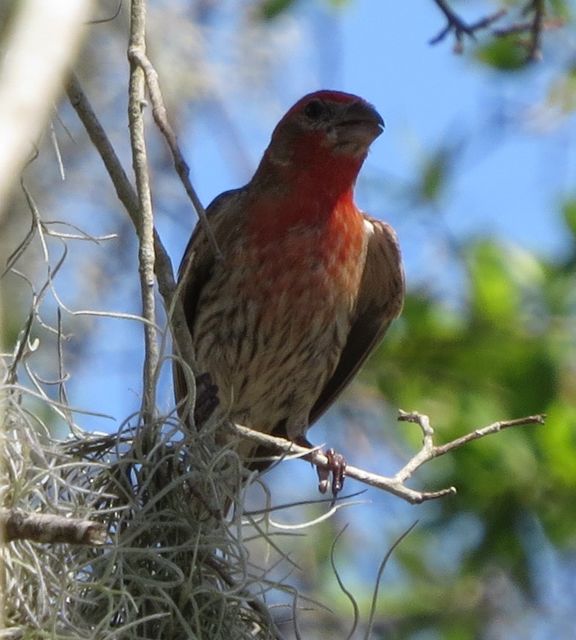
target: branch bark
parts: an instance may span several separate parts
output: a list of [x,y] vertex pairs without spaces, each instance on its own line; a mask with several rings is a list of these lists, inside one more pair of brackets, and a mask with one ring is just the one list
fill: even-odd
[[144,0],[132,0],[130,15],[130,37],[128,53],[130,64],[129,98],[128,109],[133,168],[135,176],[138,201],[139,215],[137,230],[139,242],[139,268],[143,315],[150,323],[144,324],[145,344],[145,356],[143,372],[143,396],[142,411],[144,422],[148,424],[152,422],[155,411],[155,401],[156,377],[159,361],[159,350],[157,332],[154,323],[156,318],[154,266],[155,262],[153,209],[150,188],[143,111],[145,104],[145,80],[144,73],[137,59],[137,52],[145,52],[145,34],[146,6]]
[[8,510],[0,508],[0,539],[6,542],[18,540],[29,540],[34,542],[55,544],[59,543],[101,546],[106,542],[107,531],[105,525],[90,520],[71,518],[50,514],[30,513],[14,509]]
[[[499,421],[485,427],[478,428],[461,437],[442,445],[435,445],[433,439],[434,431],[427,416],[414,412],[408,413],[400,410],[398,420],[419,424],[423,434],[423,443],[419,452],[415,455],[393,476],[389,477],[369,472],[353,466],[346,466],[345,475],[368,485],[393,494],[413,504],[417,504],[457,493],[455,486],[435,491],[420,491],[409,488],[404,484],[418,469],[431,460],[444,455],[468,443],[512,427],[534,424],[544,424],[545,416],[541,414],[512,420]],[[250,440],[258,444],[274,448],[284,454],[304,458],[320,469],[330,470],[329,459],[319,450],[302,447],[284,439],[258,432],[243,426],[228,423],[228,428],[239,436]]]

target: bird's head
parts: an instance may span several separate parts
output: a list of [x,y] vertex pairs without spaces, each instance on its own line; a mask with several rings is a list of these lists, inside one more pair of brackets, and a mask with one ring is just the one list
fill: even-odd
[[337,91],[321,90],[304,96],[286,113],[273,131],[270,143],[262,161],[267,173],[271,163],[276,170],[285,176],[305,174],[317,184],[327,184],[336,180],[343,186],[344,181],[353,184],[372,143],[382,132],[384,125],[383,119],[373,106],[358,96]]
[[278,142],[293,147],[302,142],[311,151],[323,149],[336,156],[364,159],[370,145],[382,132],[384,121],[375,108],[360,97],[347,93],[325,90],[306,95],[295,104],[280,121],[272,135],[271,145],[276,147]]

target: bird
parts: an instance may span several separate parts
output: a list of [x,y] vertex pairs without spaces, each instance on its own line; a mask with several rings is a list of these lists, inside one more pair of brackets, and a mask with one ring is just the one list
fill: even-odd
[[[320,90],[300,98],[279,121],[254,175],[245,186],[222,193],[207,207],[207,221],[219,250],[215,252],[204,224],[197,224],[186,247],[178,274],[178,290],[192,342],[197,375],[197,401],[210,414],[217,409],[227,420],[311,448],[307,430],[329,408],[348,385],[402,309],[405,289],[403,268],[397,235],[389,224],[363,213],[354,202],[354,185],[372,143],[383,132],[384,120],[372,105],[356,95],[334,90]],[[270,464],[274,450],[243,440],[235,447],[246,468],[262,470]],[[333,475],[332,491],[335,496],[342,487],[347,462],[330,448],[327,453]],[[175,399],[181,409],[189,395],[182,367],[175,366]],[[321,492],[328,487],[326,471],[319,471]],[[203,420],[197,406],[196,421]]]

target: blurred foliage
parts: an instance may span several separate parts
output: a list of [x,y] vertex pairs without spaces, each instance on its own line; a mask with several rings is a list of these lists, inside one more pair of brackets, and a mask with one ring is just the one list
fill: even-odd
[[576,108],[576,66],[571,65],[564,74],[561,75],[552,85],[549,92],[549,102],[550,106],[555,108],[564,114],[571,114]]
[[454,162],[458,159],[458,155],[461,150],[459,145],[453,144],[452,142],[442,146],[423,158],[416,181],[411,187],[411,196],[416,204],[421,206],[439,204],[454,168]]
[[294,4],[294,0],[267,0],[259,4],[259,14],[262,19],[266,20],[270,20],[275,18],[282,13],[290,8]]
[[[261,0],[257,4],[257,12],[261,19],[266,20],[272,20],[291,9],[292,9],[298,4],[298,0]],[[337,8],[344,6],[350,3],[351,0],[324,0],[324,4]]]
[[477,48],[476,53],[478,60],[485,64],[501,71],[516,71],[530,64],[526,57],[526,44],[514,36],[509,36],[504,38],[492,39],[485,44]]
[[[576,241],[574,200],[567,200],[562,209],[574,241],[572,250],[554,261],[541,259],[493,238],[472,239],[458,247],[468,275],[468,298],[465,311],[456,314],[425,291],[410,291],[397,331],[371,361],[368,373],[386,396],[402,407],[415,408],[430,415],[437,429],[437,441],[446,441],[493,422],[538,413],[547,413],[546,425],[515,428],[474,443],[455,452],[432,480],[440,486],[458,486],[456,498],[440,501],[429,525],[443,536],[462,513],[475,514],[482,524],[480,540],[464,556],[457,579],[434,586],[435,574],[426,571],[427,546],[422,532],[413,533],[397,553],[410,577],[410,590],[427,595],[423,597],[395,603],[408,621],[406,628],[420,628],[422,615],[445,630],[455,628],[454,614],[466,621],[458,638],[475,637],[470,630],[483,628],[482,582],[489,567],[503,572],[529,597],[535,590],[540,575],[532,570],[534,549],[525,540],[526,522],[537,521],[543,528],[543,536],[560,550],[573,554],[576,550],[576,361]],[[415,617],[409,611],[415,601],[424,601]],[[466,584],[467,601],[459,603],[458,594]],[[444,609],[440,603],[447,600],[454,606]],[[470,594],[477,593],[477,602],[470,601]]]

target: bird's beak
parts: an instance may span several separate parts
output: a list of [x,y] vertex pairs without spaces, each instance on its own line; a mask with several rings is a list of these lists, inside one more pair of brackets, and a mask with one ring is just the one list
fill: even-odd
[[354,155],[365,153],[370,145],[382,132],[385,125],[383,119],[373,106],[363,100],[359,100],[350,104],[342,105],[342,110],[336,117],[334,123],[336,134],[336,148],[341,152]]

